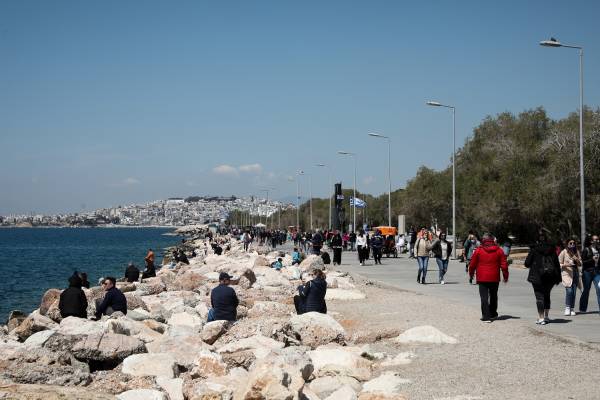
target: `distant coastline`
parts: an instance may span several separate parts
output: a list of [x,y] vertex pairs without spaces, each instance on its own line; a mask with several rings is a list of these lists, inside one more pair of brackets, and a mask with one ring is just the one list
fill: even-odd
[[186,225],[176,226],[148,225],[112,225],[90,226],[66,226],[62,225],[50,226],[41,225],[43,226],[35,225],[28,226],[18,225],[0,225],[0,229],[55,229],[59,228],[72,229],[102,229],[107,228],[111,229],[130,228],[150,228],[171,229],[175,230],[176,229]]

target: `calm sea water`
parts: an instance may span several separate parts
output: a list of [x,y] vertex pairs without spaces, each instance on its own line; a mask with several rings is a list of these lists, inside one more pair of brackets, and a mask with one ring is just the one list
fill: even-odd
[[10,311],[16,309],[29,313],[38,307],[42,295],[48,288],[64,288],[68,286],[67,279],[75,270],[87,273],[91,286],[96,285],[99,278],[108,275],[121,277],[128,262],[132,261],[139,267],[145,265],[143,261],[148,248],[153,248],[157,256],[156,264],[160,265],[162,249],[175,244],[180,239],[176,237],[162,235],[172,230],[161,228],[58,228],[36,229],[18,228],[16,229],[0,229],[0,324],[4,324]]

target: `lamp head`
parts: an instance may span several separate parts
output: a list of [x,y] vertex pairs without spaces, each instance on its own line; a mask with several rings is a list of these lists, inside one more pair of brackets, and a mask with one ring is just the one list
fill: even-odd
[[326,165],[321,163],[317,164],[316,165],[316,166],[321,167],[326,167]]
[[549,40],[545,40],[540,42],[539,44],[542,46],[549,47],[561,47],[562,45],[558,40],[553,37],[552,36]]
[[443,105],[442,104],[438,102],[434,101],[427,101],[426,104],[430,106],[435,106],[439,107]]

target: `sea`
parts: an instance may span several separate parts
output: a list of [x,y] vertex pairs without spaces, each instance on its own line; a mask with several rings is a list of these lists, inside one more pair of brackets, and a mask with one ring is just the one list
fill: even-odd
[[156,255],[155,265],[160,265],[162,260],[162,250],[177,243],[181,239],[168,234],[174,230],[166,228],[2,228],[0,232],[0,324],[4,324],[11,310],[18,310],[29,313],[39,307],[41,297],[48,288],[66,288],[68,284],[67,279],[75,271],[86,272],[91,286],[98,285],[98,279],[104,276],[122,277],[128,262],[132,262],[143,270],[145,256],[149,248],[153,249]]

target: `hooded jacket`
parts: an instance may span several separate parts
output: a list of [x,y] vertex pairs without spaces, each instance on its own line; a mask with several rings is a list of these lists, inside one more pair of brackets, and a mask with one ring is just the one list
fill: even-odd
[[304,312],[312,312],[327,313],[327,309],[325,299],[327,288],[327,284],[326,280],[317,277],[310,281],[306,284],[302,286],[300,292],[302,296],[306,298]]
[[[554,247],[547,243],[542,242],[532,245],[525,261],[525,267],[530,269],[527,280],[534,285],[539,285],[545,282],[551,282],[556,285],[562,281],[560,264]],[[545,257],[551,257],[555,267],[554,272],[550,277],[542,276],[543,266],[543,262]]]
[[71,276],[69,279],[69,287],[60,294],[59,305],[59,309],[62,317],[65,318],[69,316],[73,316],[81,318],[87,318],[87,311],[88,303],[84,292],[81,288],[82,283],[80,278],[76,276]]
[[476,273],[477,283],[484,282],[500,282],[500,269],[506,282],[509,276],[508,266],[506,258],[502,249],[495,244],[493,240],[485,240],[480,247],[475,250],[469,264],[469,273],[471,276]]

